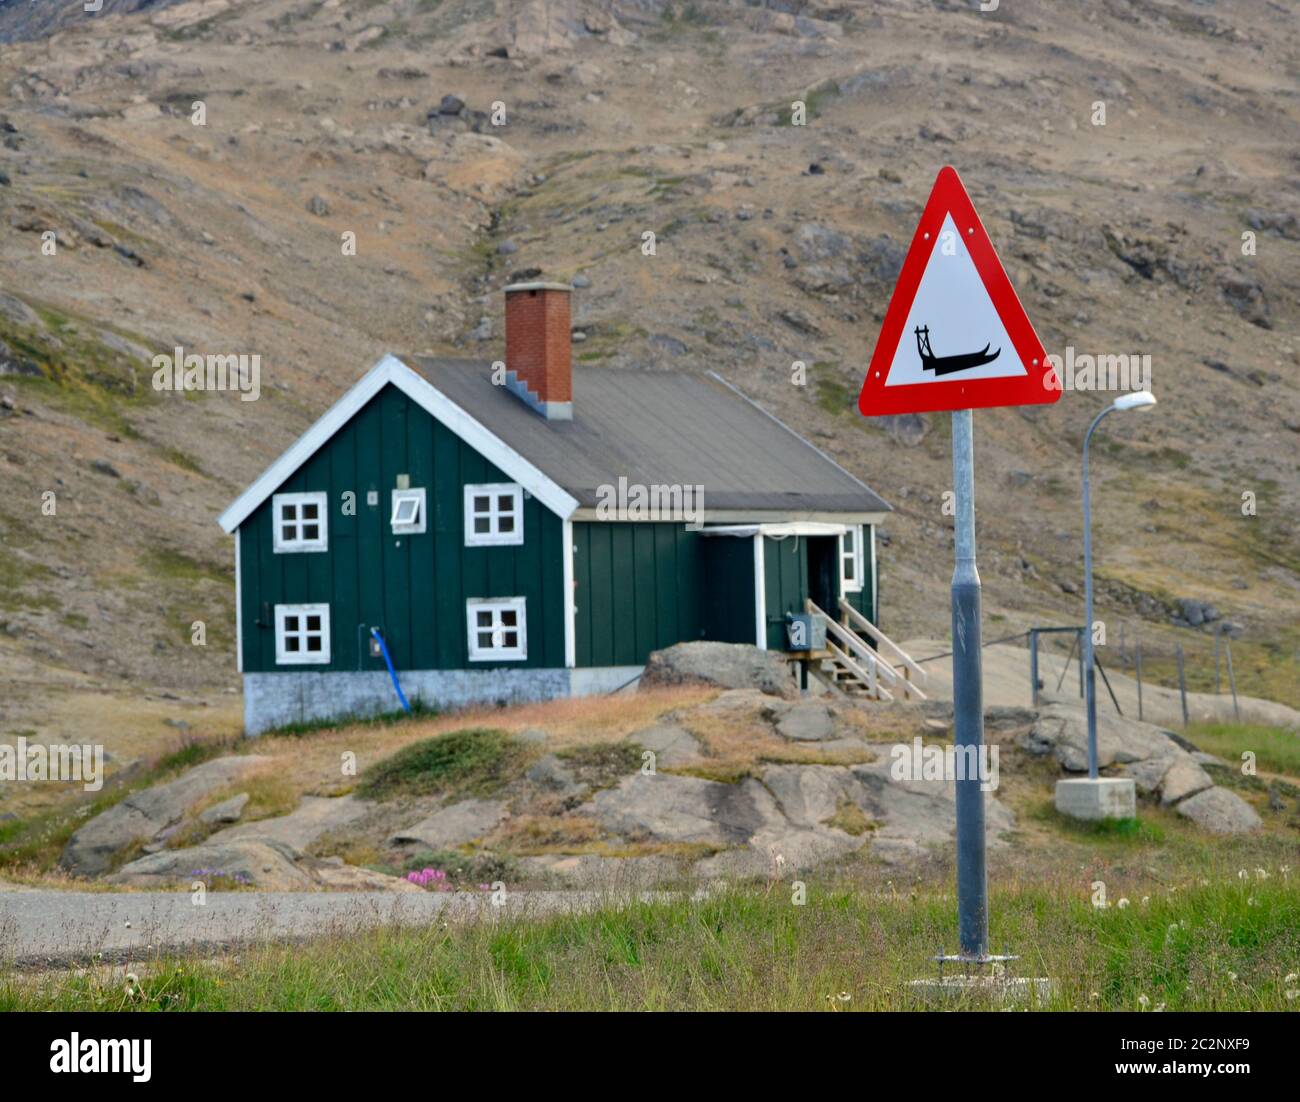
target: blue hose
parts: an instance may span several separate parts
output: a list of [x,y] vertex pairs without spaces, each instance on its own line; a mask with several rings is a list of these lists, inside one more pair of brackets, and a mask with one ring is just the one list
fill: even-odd
[[409,714],[411,710],[402,690],[386,644],[378,628],[372,627],[369,632],[378,643],[389,672],[392,683],[403,709]]

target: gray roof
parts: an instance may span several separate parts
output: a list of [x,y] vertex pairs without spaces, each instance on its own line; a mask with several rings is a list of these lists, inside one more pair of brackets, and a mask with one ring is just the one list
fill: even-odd
[[702,485],[705,509],[777,512],[884,512],[891,508],[870,488],[716,376],[573,366],[573,421],[546,421],[505,387],[492,385],[489,362],[415,357],[403,360],[446,396],[588,508],[598,504],[597,488],[625,477],[631,485]]

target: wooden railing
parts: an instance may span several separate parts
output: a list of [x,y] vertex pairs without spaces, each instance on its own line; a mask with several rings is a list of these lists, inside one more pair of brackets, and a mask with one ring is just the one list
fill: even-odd
[[896,697],[927,699],[919,684],[926,680],[926,673],[904,652],[850,605],[842,601],[840,608],[849,610],[849,618],[855,626],[866,625],[863,629],[878,645],[887,647],[897,657],[898,665],[894,665],[879,651],[872,648],[849,626],[836,621],[809,599],[805,609],[825,621],[828,634],[840,645],[827,640],[827,648],[833,656],[833,661],[862,682],[870,695],[876,699],[892,700]]
[[895,656],[897,664],[901,666],[904,679],[919,686],[926,684],[928,677],[927,672],[881,631],[855,607],[841,597],[839,604],[841,612],[845,614],[853,627],[869,636],[876,644]]

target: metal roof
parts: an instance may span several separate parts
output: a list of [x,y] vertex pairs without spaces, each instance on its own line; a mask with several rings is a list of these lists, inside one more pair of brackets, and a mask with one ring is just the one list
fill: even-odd
[[598,488],[626,478],[629,484],[701,486],[707,511],[734,510],[861,513],[890,511],[890,506],[864,484],[718,376],[602,368],[573,365],[574,419],[547,422],[505,387],[492,385],[490,362],[410,356],[403,361],[480,424],[588,508],[599,504]]

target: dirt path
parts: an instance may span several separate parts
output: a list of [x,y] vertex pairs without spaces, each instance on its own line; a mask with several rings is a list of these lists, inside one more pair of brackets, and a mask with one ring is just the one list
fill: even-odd
[[[986,706],[1031,707],[1031,695],[1028,649],[1026,645],[997,644],[983,648],[984,701]],[[1061,676],[1064,659],[1059,653],[1040,653],[1040,677],[1045,687],[1039,701],[1082,705],[1078,689],[1077,658]],[[1183,723],[1178,691],[1143,681],[1143,718],[1148,722],[1180,730]],[[1240,722],[1300,729],[1300,712],[1277,702],[1240,695]],[[1190,722],[1234,722],[1232,696],[1187,692]],[[938,657],[922,663],[929,677],[924,691],[933,699],[952,699],[952,669],[950,657]],[[1138,715],[1137,684],[1133,678],[1110,668],[1105,671],[1124,715],[1135,719]],[[948,641],[928,638],[907,640],[900,646],[919,661],[950,652]],[[1099,711],[1114,712],[1114,705],[1100,676],[1097,685]]]

